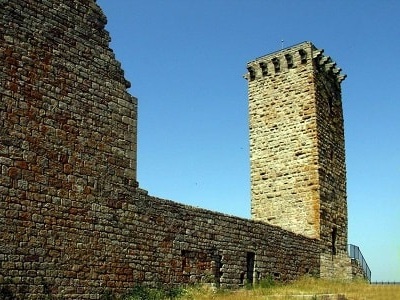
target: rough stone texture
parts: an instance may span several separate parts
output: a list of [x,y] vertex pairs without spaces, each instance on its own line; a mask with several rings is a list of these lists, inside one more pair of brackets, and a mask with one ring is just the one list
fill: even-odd
[[251,168],[252,218],[260,220],[309,237],[320,239],[322,243],[321,260],[326,262],[326,267],[321,267],[321,276],[327,276],[343,274],[350,276],[350,262],[347,256],[347,212],[343,117],[340,84],[344,77],[331,59],[309,42],[305,42],[259,58],[248,64],[249,98]]
[[106,18],[94,1],[16,1],[0,1],[0,190],[0,287],[3,294],[10,293],[18,298],[41,299],[50,296],[58,298],[97,299],[107,289],[116,292],[122,292],[137,283],[153,284],[158,283],[173,284],[205,281],[224,286],[237,286],[247,281],[254,281],[271,275],[282,280],[290,280],[307,273],[319,274],[319,241],[291,233],[274,226],[199,209],[152,197],[136,186],[136,124],[137,100],[125,91],[129,85],[109,46],[110,37],[104,29]]
[[368,277],[359,261],[356,259],[351,259],[352,274],[352,278],[360,280],[364,280],[369,281],[370,279]]
[[[85,213],[90,216],[83,219],[77,214],[71,213],[71,206],[67,203],[59,203],[53,207],[52,216],[68,211],[68,215],[57,220],[47,214],[26,219],[23,224],[7,231],[2,237],[8,239],[2,249],[0,280],[4,286],[20,297],[24,295],[31,299],[42,299],[44,295],[81,299],[98,299],[100,294],[107,290],[122,292],[140,282],[152,285],[159,283],[171,284],[181,283],[211,282],[225,287],[241,285],[249,278],[256,280],[269,276],[273,276],[280,280],[293,280],[301,274],[318,274],[319,262],[319,242],[283,230],[273,226],[203,210],[148,196],[139,189],[136,194],[114,203],[97,202]],[[255,266],[248,272],[247,253],[255,253]],[[18,222],[18,217],[11,219],[6,218],[6,222]],[[37,203],[32,203],[30,209]]]
[[[348,271],[340,267],[347,263],[342,249],[346,239],[345,188],[341,111],[339,98],[332,102],[332,114],[326,109],[327,93],[334,89],[336,98],[340,96],[340,86],[323,69],[323,57],[313,54],[315,50],[311,44],[303,44],[308,59],[303,63],[293,54],[294,66],[287,71],[282,59],[280,74],[270,74],[271,83],[256,84],[262,76],[257,64],[253,64],[256,80],[249,73],[251,115],[252,163],[253,194],[253,214],[259,220],[247,220],[151,197],[137,185],[136,174],[137,100],[126,91],[129,85],[109,46],[110,37],[104,29],[106,18],[93,0],[0,1],[0,292],[17,298],[42,299],[47,297],[73,299],[98,299],[105,290],[121,293],[138,283],[151,284],[174,284],[208,282],[229,288],[271,276],[279,280],[291,280],[308,273],[316,275],[339,274]],[[261,123],[268,124],[268,119],[274,120],[276,127],[269,128],[271,140],[254,140],[254,133],[267,136]],[[263,85],[271,85],[276,92],[272,98],[256,102],[256,94],[261,93],[267,97]],[[337,229],[337,253],[332,255],[332,229]],[[285,214],[281,214],[272,204],[280,198],[288,203],[278,202]],[[273,217],[289,219],[294,224],[276,222]],[[298,50],[300,46],[279,53],[279,57]],[[289,98],[280,98],[281,94],[297,95],[294,102]],[[339,117],[339,123],[331,122],[330,114]],[[266,206],[271,206],[271,215],[264,212]],[[331,146],[335,155],[325,155]],[[277,150],[283,154],[270,160]],[[285,84],[285,77],[290,77],[291,84]],[[332,129],[320,129],[318,124]],[[296,81],[299,89],[291,87]]]
[[320,264],[320,277],[327,279],[335,279],[350,280],[354,278],[352,274],[352,269],[351,260],[346,252],[339,252],[335,255],[325,252],[321,251]]

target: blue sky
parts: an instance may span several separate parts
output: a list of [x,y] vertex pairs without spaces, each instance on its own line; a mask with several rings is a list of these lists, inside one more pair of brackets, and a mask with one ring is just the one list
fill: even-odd
[[247,83],[242,76],[246,71],[246,63],[255,58],[280,49],[282,39],[285,47],[304,41],[311,41],[333,58],[348,76],[342,84],[342,93],[345,121],[348,205],[349,213],[349,242],[360,247],[372,271],[372,279],[380,281],[400,281],[400,119],[399,115],[400,61],[400,1],[342,0],[336,1],[198,0],[141,1],[131,0],[98,0],[108,19],[107,29],[111,34],[111,46],[132,84],[130,93],[139,98],[138,167],[138,179],[140,186],[155,196],[246,218],[250,218],[250,198],[247,99]]

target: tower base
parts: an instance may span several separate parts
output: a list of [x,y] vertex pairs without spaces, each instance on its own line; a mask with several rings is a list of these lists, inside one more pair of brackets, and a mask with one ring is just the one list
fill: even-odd
[[352,269],[351,260],[347,254],[348,253],[339,253],[335,255],[330,254],[322,253],[320,257],[320,277],[324,279],[350,280],[354,279],[353,278],[352,273]]

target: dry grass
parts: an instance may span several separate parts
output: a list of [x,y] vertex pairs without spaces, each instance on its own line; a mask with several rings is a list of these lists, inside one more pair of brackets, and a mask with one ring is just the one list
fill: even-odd
[[324,299],[321,294],[333,294],[342,295],[349,300],[393,300],[400,299],[400,285],[371,285],[364,282],[350,282],[332,281],[310,278],[305,278],[293,283],[284,285],[277,285],[267,288],[263,288],[243,289],[235,291],[214,291],[208,287],[203,287],[190,290],[186,299],[203,300],[215,299],[216,300],[244,300],[248,299],[261,300],[307,299]]

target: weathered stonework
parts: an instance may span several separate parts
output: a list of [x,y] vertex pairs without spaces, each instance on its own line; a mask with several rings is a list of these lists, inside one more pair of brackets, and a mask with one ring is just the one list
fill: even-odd
[[[293,136],[295,149],[285,156],[294,171],[277,159],[278,167],[271,166],[275,178],[293,176],[292,197],[280,186],[261,186],[252,192],[266,195],[267,187],[274,200],[280,192],[283,198],[298,207],[299,216],[288,206],[294,225],[284,224],[270,225],[272,219],[249,220],[200,209],[153,197],[137,186],[136,172],[137,100],[126,91],[129,85],[109,46],[110,38],[104,27],[107,19],[93,0],[60,0],[23,1],[0,1],[0,290],[19,299],[43,299],[47,297],[74,299],[98,299],[105,290],[121,293],[138,283],[151,284],[173,284],[209,282],[226,287],[233,287],[270,276],[285,281],[307,274],[341,273],[332,261],[342,255],[347,223],[344,208],[344,161],[340,101],[333,101],[335,114],[340,118],[339,123],[331,122],[326,109],[318,109],[314,102],[323,102],[331,84],[340,93],[337,82],[316,74],[309,62],[322,63],[312,50],[305,65],[294,56],[294,68],[287,71],[283,65],[280,76],[272,76],[274,86],[283,93],[296,94],[288,85],[280,86],[286,73],[292,72],[292,80],[300,82],[305,96],[309,90],[321,97],[300,97],[296,103],[265,111],[263,118],[269,117],[278,121],[280,135],[296,130],[302,139]],[[264,156],[275,152],[255,153],[252,140],[252,180],[265,180],[256,158],[264,165]],[[314,124],[317,117],[339,131],[338,135],[320,129]],[[337,254],[332,256],[331,229],[337,227]],[[337,164],[323,155],[333,142]],[[263,214],[262,203],[253,202],[253,214]],[[287,120],[283,120],[280,110],[288,111]],[[252,116],[254,134],[258,117]],[[319,86],[329,85],[327,91],[319,91]],[[291,141],[285,138],[278,149]],[[250,78],[250,90],[257,82]],[[277,216],[277,209],[272,208],[273,216]],[[297,80],[294,72],[302,74]],[[256,78],[261,76],[256,69]]]
[[[347,208],[343,118],[340,83],[345,78],[331,59],[309,42],[304,43],[261,57],[248,64],[249,100],[251,169],[252,217],[308,237],[320,239],[322,243],[321,259],[330,261],[329,265],[341,255],[345,257],[344,265],[351,268],[347,257]],[[331,276],[324,271],[321,275]]]
[[317,273],[319,264],[319,241],[306,238],[269,225],[198,209],[151,197],[136,187],[136,99],[127,93],[128,82],[108,45],[110,38],[104,28],[106,19],[94,1],[75,1],[39,1],[29,2],[13,1],[1,2],[1,30],[0,34],[1,82],[0,213],[0,281],[1,287],[20,298],[41,299],[45,296],[96,299],[106,288],[121,293],[138,282],[153,284],[158,282],[168,284],[198,282],[207,279],[223,286],[235,286],[270,275],[289,280],[309,272]]

